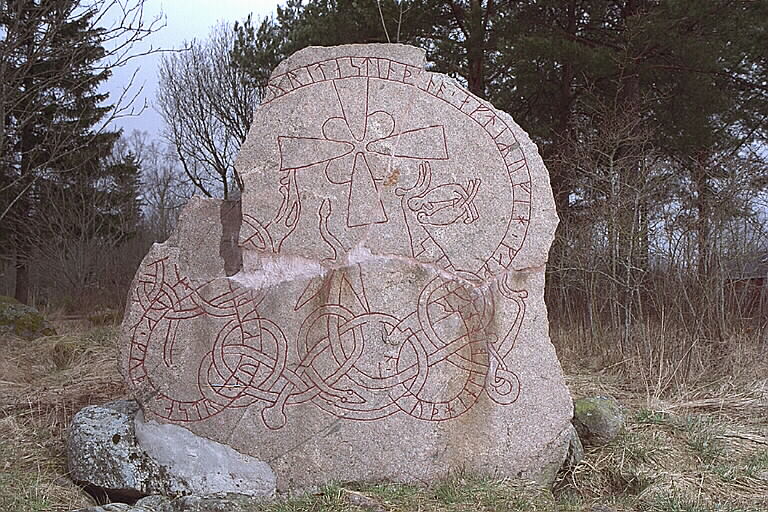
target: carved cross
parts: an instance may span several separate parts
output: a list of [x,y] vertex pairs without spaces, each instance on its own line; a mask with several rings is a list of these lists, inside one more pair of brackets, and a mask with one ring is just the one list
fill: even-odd
[[387,222],[388,218],[379,194],[377,183],[385,177],[389,159],[393,157],[426,160],[448,160],[447,146],[443,125],[437,125],[397,132],[395,121],[391,113],[381,110],[369,112],[369,78],[360,77],[333,80],[333,85],[342,115],[326,119],[321,128],[322,137],[306,137],[278,136],[278,142],[281,160],[280,171],[291,171],[325,163],[325,176],[330,183],[348,186],[347,226],[351,228]]

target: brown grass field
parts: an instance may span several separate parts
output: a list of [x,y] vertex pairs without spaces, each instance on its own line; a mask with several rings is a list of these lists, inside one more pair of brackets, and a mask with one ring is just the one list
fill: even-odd
[[[729,353],[727,364],[713,363],[711,372],[703,372],[681,383],[675,379],[675,366],[643,369],[637,361],[626,360],[609,364],[596,358],[575,357],[576,350],[561,333],[555,339],[574,397],[611,393],[626,407],[627,425],[624,433],[609,446],[587,450],[584,460],[571,471],[561,473],[553,490],[537,489],[518,482],[490,480],[461,474],[431,488],[397,485],[331,486],[317,494],[253,509],[266,511],[374,511],[389,512],[474,511],[759,512],[768,512],[768,359],[760,343],[739,345]],[[5,355],[0,362],[0,512],[67,511],[94,504],[92,499],[67,479],[64,442],[68,423],[77,409],[126,395],[115,363],[117,326],[86,327],[84,322],[58,322],[59,335],[28,341],[7,337],[0,340]]]

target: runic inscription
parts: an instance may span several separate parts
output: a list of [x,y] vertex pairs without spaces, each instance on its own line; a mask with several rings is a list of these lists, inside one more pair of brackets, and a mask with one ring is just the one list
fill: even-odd
[[357,227],[388,222],[387,214],[379,197],[377,183],[383,180],[388,166],[383,158],[392,157],[425,160],[448,160],[448,154],[443,126],[437,125],[397,132],[395,119],[388,111],[369,112],[368,91],[370,79],[363,77],[351,77],[332,80],[333,88],[343,116],[327,118],[322,125],[322,138],[283,136],[278,137],[281,161],[280,171],[291,171],[309,167],[319,163],[325,163],[325,176],[330,183],[348,186],[347,227]]
[[[478,224],[503,217],[505,224],[494,228],[498,244],[490,248],[478,267],[460,267],[483,278],[507,270],[526,240],[531,213],[531,176],[526,158],[512,130],[498,113],[455,83],[411,65],[385,58],[350,57],[323,60],[271,77],[263,104],[269,106],[302,94],[315,102],[320,98],[335,107],[336,114],[317,118],[307,126],[307,135],[277,135],[277,145],[280,164],[277,173],[282,204],[272,219],[249,218],[241,237],[243,247],[279,253],[299,222],[303,209],[296,173],[313,173],[320,179],[345,189],[345,204],[337,206],[345,212],[346,228],[351,229],[391,223],[394,214],[391,198],[399,198],[399,215],[405,222],[413,257],[448,268],[457,266],[441,240],[442,228],[459,223],[473,225],[462,232],[453,227],[453,236],[471,236]],[[374,101],[372,90],[390,86],[392,103],[413,102],[408,95],[438,100],[433,117],[418,126],[401,127],[407,119],[393,110]],[[456,153],[448,136],[446,121],[456,133],[479,133],[478,146],[497,155],[498,167],[474,169],[471,158],[462,169],[458,159],[468,156]],[[384,190],[383,184],[402,168],[410,169],[413,182],[402,180],[395,189]],[[482,212],[477,203],[491,204],[489,197],[496,197],[505,207]],[[486,173],[506,177],[506,185],[501,189],[485,177]],[[463,176],[462,181],[447,181],[438,175]]]
[[277,477],[278,491],[316,489],[331,480],[433,482],[456,470],[536,479],[540,469],[559,468],[567,450],[572,404],[548,332],[543,290],[546,261],[557,223],[547,172],[532,141],[509,116],[469,92],[448,76],[426,71],[425,52],[403,44],[309,47],[284,60],[271,75],[236,163],[244,187],[240,202],[192,198],[169,241],[154,245],[138,270],[128,298],[122,338],[121,368],[147,419],[176,424],[268,464]]
[[[263,423],[269,429],[281,429],[286,423],[286,409],[307,402],[348,420],[375,420],[399,413],[424,421],[448,421],[468,411],[483,394],[501,406],[516,401],[522,386],[507,361],[525,315],[527,291],[513,289],[503,276],[479,295],[473,285],[508,268],[525,239],[530,217],[531,191],[527,163],[511,130],[492,110],[451,82],[439,81],[420,69],[389,60],[341,57],[301,67],[271,79],[265,104],[280,102],[322,83],[331,115],[319,116],[306,126],[307,133],[277,135],[278,167],[273,171],[282,203],[270,220],[260,220],[254,212],[244,211],[239,243],[244,250],[279,254],[307,211],[299,185],[299,173],[345,189],[342,203],[325,198],[316,210],[319,240],[331,252],[324,262],[340,264],[351,248],[343,244],[339,232],[401,220],[412,258],[452,273],[456,279],[433,277],[425,283],[410,313],[397,315],[379,308],[368,295],[362,270],[351,266],[311,279],[294,304],[296,329],[278,324],[261,307],[265,291],[253,291],[230,282],[226,292],[208,296],[208,282],[192,282],[164,258],[145,265],[132,300],[143,313],[131,328],[130,378],[134,384],[155,388],[154,411],[168,420],[185,422],[200,421],[229,408],[259,406]],[[499,168],[451,168],[459,161],[446,134],[447,119],[438,108],[431,120],[415,126],[401,112],[376,104],[372,90],[392,81],[401,87],[385,91],[402,95],[410,89],[439,100],[482,134],[485,146],[498,152]],[[163,364],[170,369],[181,322],[207,317],[221,327],[197,367],[198,398],[178,399],[161,390],[146,367],[146,351],[153,342],[162,344]],[[495,247],[473,268],[460,267],[441,239],[441,230],[464,225],[466,235],[501,214],[508,216]],[[425,391],[434,372],[452,373],[463,384],[437,399]],[[494,317],[498,299],[511,301],[517,313],[498,332]],[[510,194],[506,212],[478,207],[479,198],[505,192]],[[374,340],[387,340],[375,367],[360,366]],[[411,181],[397,178],[398,186],[386,188],[383,181],[398,169],[411,169]],[[494,176],[506,176],[507,188],[492,190],[488,184]],[[346,222],[341,226],[330,225],[331,212],[341,208]],[[437,175],[462,177],[449,182]]]

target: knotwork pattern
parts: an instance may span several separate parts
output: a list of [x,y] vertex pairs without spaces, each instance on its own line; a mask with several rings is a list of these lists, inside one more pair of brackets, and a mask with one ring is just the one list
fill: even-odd
[[[259,314],[259,307],[264,297],[228,282],[224,292],[210,294],[211,282],[193,284],[163,258],[146,265],[131,299],[144,311],[130,330],[129,372],[132,383],[153,389],[152,410],[165,419],[182,422],[204,420],[228,408],[258,406],[266,428],[279,429],[287,423],[286,411],[292,406],[309,402],[340,418],[370,421],[401,413],[424,421],[443,421],[455,418],[469,410],[484,393],[498,404],[513,404],[519,393],[519,381],[506,362],[524,315],[526,292],[510,290],[502,279],[498,292],[517,306],[517,315],[509,331],[501,341],[489,331],[495,309],[491,292],[479,292],[465,282],[435,277],[420,292],[416,310],[401,318],[372,310],[365,292],[359,265],[316,278],[306,287],[333,300],[308,312],[294,341],[289,342],[280,326]],[[162,345],[151,350],[161,354],[165,372],[174,366],[179,335],[179,322],[200,319],[218,326],[207,351],[198,362],[196,398],[179,399],[162,390],[147,366],[147,352],[153,342]],[[449,390],[434,388],[433,373],[453,373],[462,383]],[[309,302],[297,305],[299,310],[307,309]],[[163,375],[156,366],[151,371]]]

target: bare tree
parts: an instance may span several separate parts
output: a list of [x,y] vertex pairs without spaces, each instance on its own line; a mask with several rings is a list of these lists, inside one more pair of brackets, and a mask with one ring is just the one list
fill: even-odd
[[173,147],[161,141],[154,140],[144,145],[143,150],[137,154],[141,164],[143,178],[142,187],[144,196],[145,214],[145,222],[148,230],[153,239],[157,241],[163,241],[168,238],[175,227],[182,209],[194,192],[194,186],[190,182],[181,168],[181,164]]
[[141,200],[143,208],[143,226],[146,233],[153,241],[163,241],[168,238],[175,226],[182,208],[194,193],[194,187],[183,171],[175,149],[163,141],[150,139],[149,132],[136,130],[122,137],[116,142],[113,157],[120,162],[132,156],[141,170]]
[[[691,162],[679,162],[654,143],[655,138],[642,113],[649,111],[642,98],[635,102],[611,102],[590,95],[580,98],[571,136],[560,143],[561,151],[550,164],[575,174],[568,210],[559,234],[562,243],[556,247],[547,291],[551,317],[564,345],[641,373],[644,379],[651,375],[660,390],[703,373],[729,339],[758,329],[765,333],[768,296],[764,283],[764,268],[768,246],[763,158],[748,147],[736,152],[715,152],[706,162],[709,191],[703,194],[699,182],[681,167]],[[702,260],[706,260],[706,272],[702,272]]]
[[11,251],[2,251],[4,256],[15,260],[15,297],[24,302],[28,302],[30,273],[29,262],[38,234],[30,230],[40,222],[33,217],[41,215],[40,189],[43,181],[67,180],[69,175],[80,172],[86,158],[81,156],[100,147],[108,147],[117,135],[109,131],[110,120],[137,112],[133,101],[138,93],[130,80],[111,106],[104,106],[107,96],[97,89],[110,75],[112,70],[125,64],[133,58],[156,50],[138,51],[136,45],[162,26],[160,17],[149,20],[144,16],[144,0],[0,0],[0,144],[0,238]]
[[252,118],[252,112],[259,99],[256,89],[249,85],[248,76],[234,64],[232,55],[236,34],[233,28],[221,23],[214,28],[206,41],[193,40],[185,52],[164,56],[160,68],[158,106],[166,124],[165,137],[175,148],[184,171],[197,189],[208,197],[221,195],[226,199],[238,194],[242,187],[242,182],[234,167],[234,160],[240,146],[245,140]]
[[584,98],[570,138],[564,141],[555,165],[569,170],[579,177],[571,197],[571,215],[563,225],[560,236],[566,241],[559,249],[565,253],[554,259],[568,264],[557,266],[552,271],[559,274],[558,290],[551,290],[563,305],[581,303],[585,309],[562,307],[577,321],[590,330],[596,329],[601,318],[607,318],[611,326],[618,328],[622,335],[621,349],[626,348],[633,325],[642,315],[644,293],[649,271],[650,244],[657,221],[657,206],[670,187],[670,175],[661,164],[660,155],[652,143],[651,133],[643,124],[643,103],[602,102],[596,97]]

